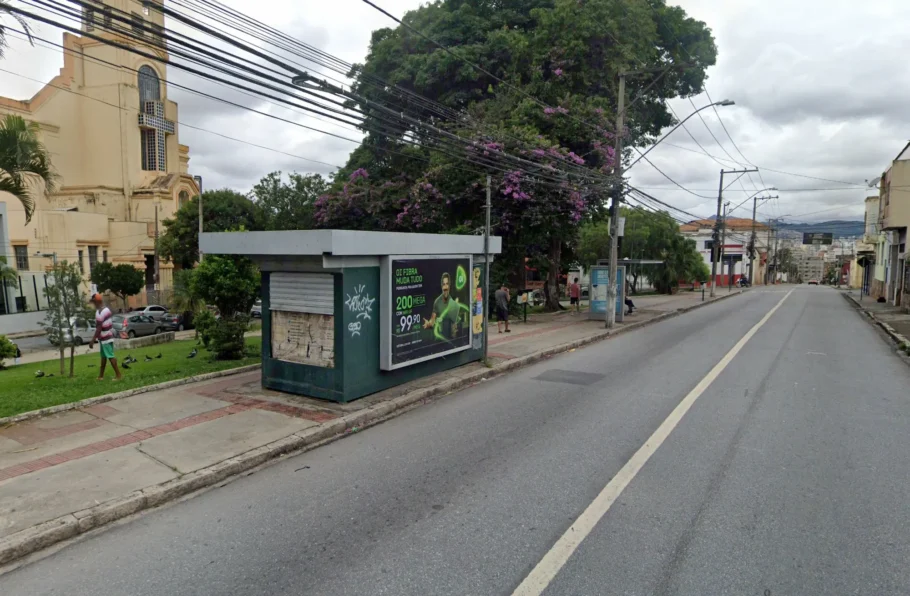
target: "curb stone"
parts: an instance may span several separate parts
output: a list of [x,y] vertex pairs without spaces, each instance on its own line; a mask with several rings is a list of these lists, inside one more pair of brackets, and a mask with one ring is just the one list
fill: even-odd
[[865,309],[853,296],[848,293],[843,293],[844,298],[861,313],[865,315],[874,326],[881,328],[896,345],[898,355],[907,358],[907,356],[901,350],[910,349],[910,341],[903,335],[899,333],[891,326],[878,318],[871,312]]
[[[243,453],[208,467],[191,472],[170,480],[40,524],[0,539],[0,565],[4,565],[58,543],[147,509],[153,508],[211,486],[234,479],[240,474],[291,453],[306,451],[375,425],[458,390],[540,361],[548,357],[650,325],[747,292],[743,290],[668,312],[648,320],[630,324],[620,329],[603,331],[593,336],[554,346],[525,356],[502,362],[489,369],[477,371],[463,377],[453,378],[405,394],[297,433]],[[253,370],[259,366],[255,365],[221,372],[232,374]],[[101,396],[84,402],[100,403],[120,397]],[[211,378],[218,372],[200,376]]]
[[254,364],[168,381],[86,399],[75,402],[67,403],[22,413],[16,415],[0,418],[0,427],[24,421],[49,415],[125,398],[153,391],[171,388],[191,383],[209,380],[253,371],[261,368],[261,364]]

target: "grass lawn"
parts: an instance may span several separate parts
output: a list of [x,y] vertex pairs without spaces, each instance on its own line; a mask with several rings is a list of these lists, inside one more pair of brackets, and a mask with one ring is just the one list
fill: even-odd
[[[115,383],[110,364],[106,370],[106,381],[97,381],[100,360],[98,347],[86,354],[87,346],[77,347],[74,368],[74,379],[59,375],[59,360],[12,366],[0,371],[0,418],[24,412],[167,381],[261,362],[261,336],[246,339],[248,354],[243,360],[215,361],[207,351],[200,347],[196,358],[186,358],[196,345],[196,340],[178,341],[130,350],[117,350],[116,355],[121,367],[123,359],[130,355],[140,361],[129,365],[129,370],[122,370],[123,380]],[[51,377],[36,378],[35,373],[40,370]],[[69,370],[69,358],[67,349],[66,368],[67,375]],[[152,357],[151,361],[145,362],[145,356]],[[160,352],[161,358],[155,358]]]

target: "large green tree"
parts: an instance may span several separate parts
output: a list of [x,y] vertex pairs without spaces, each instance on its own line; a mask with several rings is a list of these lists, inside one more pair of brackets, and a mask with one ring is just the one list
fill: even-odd
[[[658,0],[507,0],[503,3],[478,0],[441,0],[405,14],[404,22],[453,50],[454,56],[403,26],[374,31],[366,63],[354,68],[353,103],[366,114],[366,138],[337,177],[332,193],[317,203],[315,218],[319,226],[460,233],[475,233],[482,227],[485,174],[493,174],[493,232],[505,238],[502,259],[518,284],[526,262],[547,272],[548,306],[558,308],[558,272],[577,242],[580,222],[603,213],[615,159],[612,149],[618,73],[635,68],[648,74],[628,77],[627,144],[644,144],[673,121],[664,100],[701,91],[707,67],[715,63],[716,49],[708,27]],[[422,128],[404,120],[396,124],[380,106],[392,105],[474,143],[471,147],[438,146]],[[502,158],[503,153],[541,166],[482,168],[464,162]],[[445,106],[392,97],[379,78]],[[587,175],[560,183],[546,173],[587,167]],[[458,55],[484,67],[494,78],[465,63]],[[446,109],[462,113],[454,121]]]
[[129,264],[98,263],[93,269],[91,275],[91,281],[97,285],[99,293],[109,291],[120,298],[125,309],[128,308],[127,300],[129,296],[139,294],[145,286],[145,274],[134,266]]
[[[17,198],[24,207],[26,223],[30,222],[35,209],[35,204],[32,193],[43,184],[45,193],[51,191],[55,188],[57,177],[53,170],[49,153],[39,139],[39,126],[36,122],[28,121],[17,115],[7,114],[0,121],[0,191],[8,192]],[[2,28],[0,29],[0,50],[3,46]],[[4,7],[0,2],[0,14]]]
[[272,230],[312,229],[315,225],[313,214],[315,201],[329,190],[329,182],[319,174],[305,174],[291,173],[286,183],[281,172],[273,172],[262,178],[252,189],[251,196],[262,210],[266,219],[266,228]]
[[[208,191],[202,194],[204,232],[219,232],[242,229],[250,231],[265,230],[266,220],[261,208],[243,194],[227,189]],[[162,258],[184,268],[191,268],[198,260],[199,203],[200,197],[196,196],[176,212],[173,219],[168,219],[163,222],[164,232],[159,241],[159,251]]]
[[[679,232],[679,224],[667,212],[651,212],[640,209],[622,208],[622,214],[625,218],[624,232],[619,255],[621,259],[646,259],[663,261],[663,265],[652,267],[648,276],[661,291],[672,291],[680,282],[703,281],[710,277],[703,259],[696,249],[695,243],[684,238]],[[589,268],[600,259],[605,259],[609,257],[610,237],[607,221],[599,222],[586,222],[581,227],[578,251],[578,263]],[[644,268],[631,266],[628,273],[633,289],[637,284],[637,280]]]

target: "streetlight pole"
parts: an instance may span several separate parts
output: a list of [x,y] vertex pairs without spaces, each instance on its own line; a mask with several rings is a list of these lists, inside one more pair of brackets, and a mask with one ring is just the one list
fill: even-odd
[[721,169],[720,174],[719,190],[718,192],[716,216],[713,235],[714,249],[712,253],[711,289],[709,297],[714,298],[716,295],[716,281],[718,257],[720,254],[720,246],[717,245],[721,242],[720,233],[720,227],[721,212],[723,201],[724,180],[725,174],[745,174],[754,172],[758,172],[758,169],[730,170]]
[[[692,117],[703,110],[713,107],[722,106],[720,107],[736,105],[734,101],[727,99],[709,104],[697,109],[690,114],[659,139],[657,142],[652,145],[630,164],[628,170],[642,159],[661,142],[681,126]],[[625,75],[622,74],[619,76],[623,77]]]
[[[609,278],[607,292],[607,303],[605,317],[605,328],[614,328],[616,321],[616,314],[618,255],[619,207],[622,198],[623,174],[622,153],[625,110],[625,89],[626,77],[631,73],[623,71],[619,73],[618,107],[614,154],[614,185],[610,210],[610,237],[611,235],[609,266]],[[736,105],[734,101],[727,99],[712,103],[697,109],[676,125],[630,164],[629,169],[643,158],[666,138],[698,112],[711,107]],[[712,297],[714,292],[712,284]]]

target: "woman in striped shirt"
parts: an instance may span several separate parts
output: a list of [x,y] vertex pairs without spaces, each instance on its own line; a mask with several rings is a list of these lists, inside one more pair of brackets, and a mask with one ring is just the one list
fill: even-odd
[[109,308],[105,307],[103,303],[103,298],[100,293],[96,293],[91,296],[91,301],[96,309],[96,314],[95,318],[96,326],[96,331],[89,345],[89,349],[93,348],[95,341],[99,342],[100,346],[101,362],[98,380],[103,380],[107,361],[110,361],[116,375],[116,381],[122,378],[114,353],[114,339],[112,313]]

